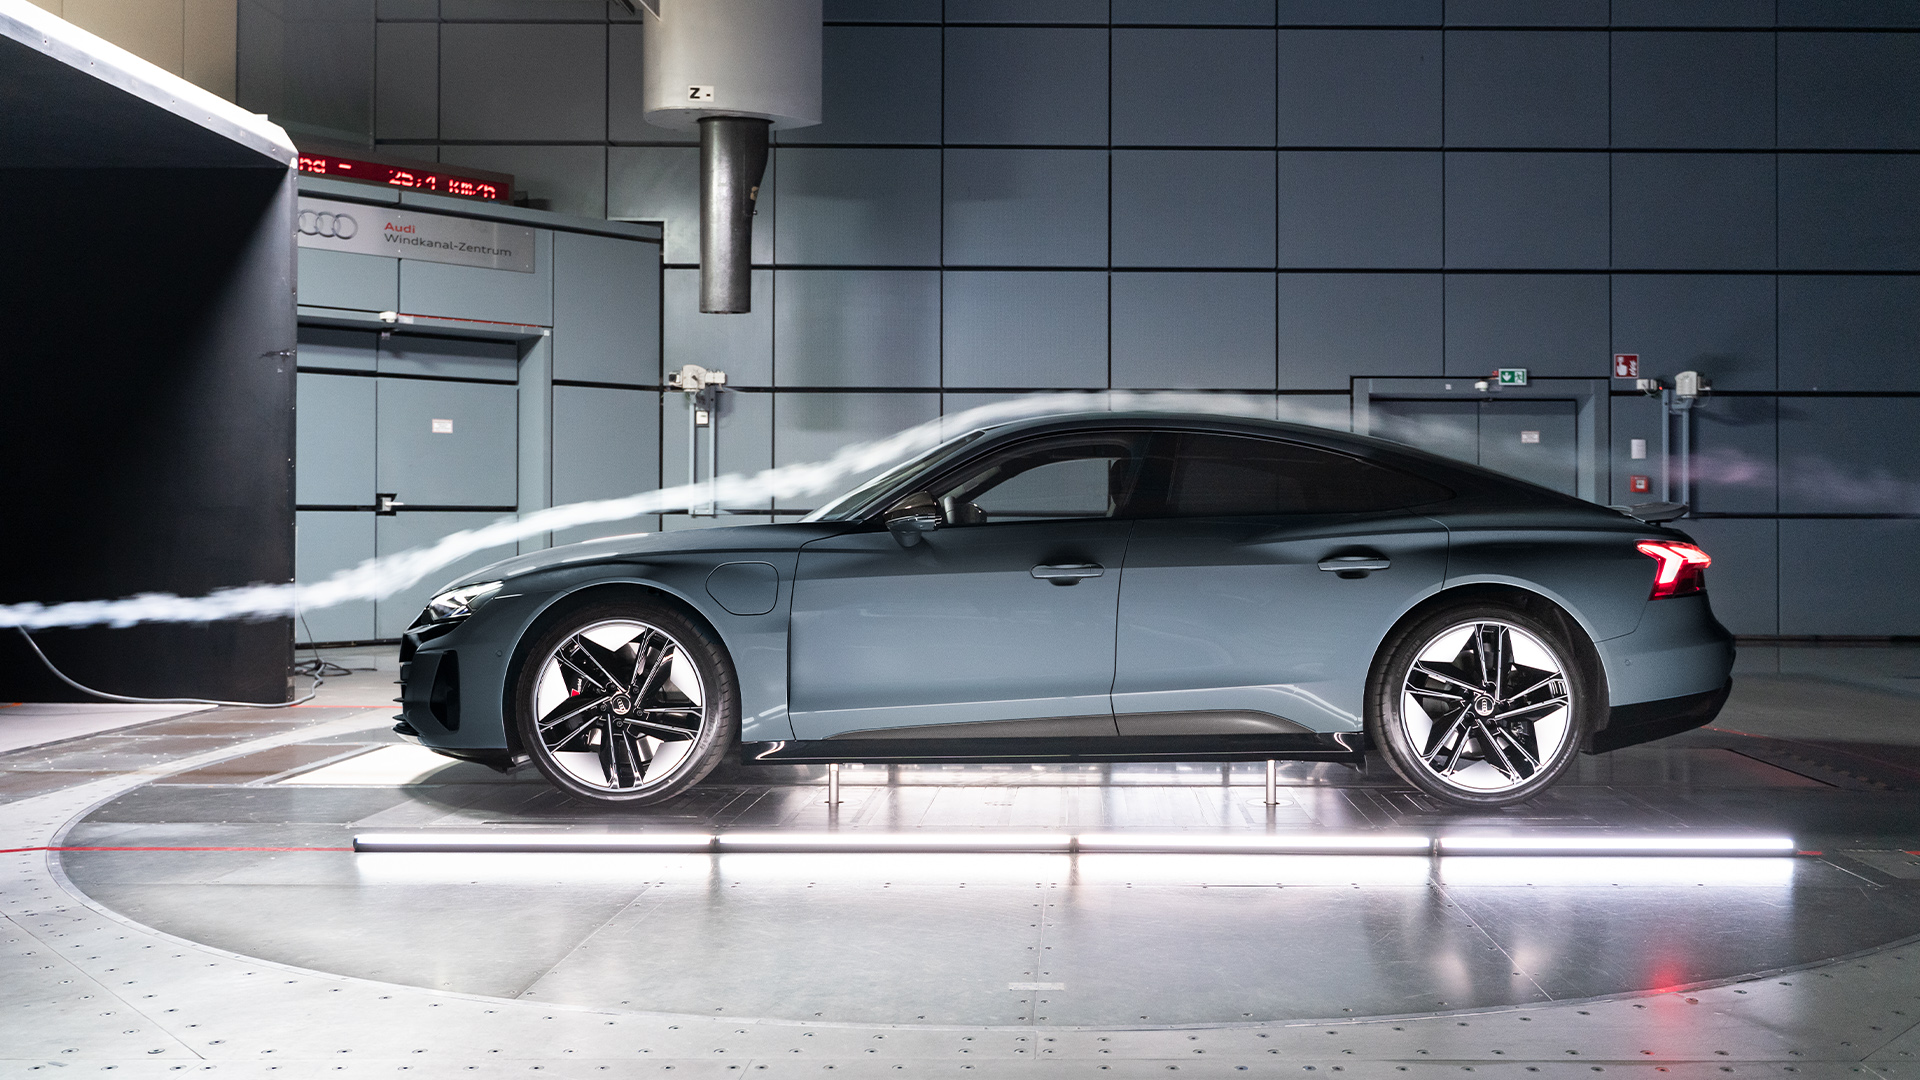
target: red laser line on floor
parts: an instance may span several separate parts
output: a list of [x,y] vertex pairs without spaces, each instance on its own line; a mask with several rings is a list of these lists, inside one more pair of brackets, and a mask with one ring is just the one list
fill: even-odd
[[33,846],[1,849],[0,853],[55,852],[352,852],[352,847],[255,847],[233,846]]

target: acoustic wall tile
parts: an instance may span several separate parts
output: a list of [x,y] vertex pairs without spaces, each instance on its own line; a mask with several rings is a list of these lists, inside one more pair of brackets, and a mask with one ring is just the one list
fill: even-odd
[[1052,23],[1073,22],[1105,24],[1108,20],[1108,0],[945,0],[945,18],[948,23],[984,22],[991,23]]
[[1609,254],[1608,154],[1551,153],[1453,153],[1446,159],[1446,265],[1455,268],[1571,269],[1607,267]]
[[603,23],[607,21],[609,5],[602,0],[441,0],[441,19],[450,22],[476,22],[499,23],[518,22],[561,23],[565,22]]
[[1779,280],[1780,389],[1787,390],[1870,391],[1920,391],[1920,295],[1920,278],[1903,276],[1782,276]]
[[1615,148],[1770,148],[1774,143],[1774,35],[1765,33],[1685,32],[1620,32],[1612,34],[1612,135]]
[[1811,154],[1782,156],[1779,161],[1779,256],[1781,268],[1799,269],[1920,270],[1920,215],[1912,211],[1920,202],[1920,155]]
[[1379,25],[1392,26],[1437,25],[1443,21],[1443,0],[1372,0],[1365,4],[1355,4],[1348,0],[1277,0],[1277,22],[1281,26],[1344,25]]
[[518,501],[517,444],[518,438],[517,393],[515,386],[425,379],[376,378],[376,491],[397,493],[402,502],[415,507],[515,507]]
[[1283,389],[1349,389],[1353,376],[1434,376],[1444,374],[1444,318],[1442,277],[1438,274],[1285,274],[1278,279],[1278,386]]
[[[1675,373],[1695,369],[1709,376],[1716,390],[1773,390],[1776,386],[1776,356],[1775,281],[1771,276],[1691,274],[1616,275],[1612,280],[1612,352],[1638,354],[1642,376],[1659,378],[1669,386]],[[1602,370],[1603,356],[1591,369],[1596,375]]]
[[909,143],[938,144],[941,139],[941,29],[931,27],[829,26],[824,28],[822,106],[823,124],[782,133],[785,141],[797,143]]
[[606,218],[606,146],[516,146],[510,145],[458,146],[450,145],[439,148],[442,163],[464,165],[513,175],[515,196],[534,200],[534,207],[590,218]]
[[1612,23],[1616,26],[1770,27],[1774,24],[1775,0],[1612,0]]
[[1708,595],[1714,617],[1736,635],[1771,635],[1780,633],[1779,523],[1773,520],[1688,518],[1683,527],[1712,558],[1712,565],[1706,572]]
[[440,0],[376,0],[376,20],[380,22],[395,21],[436,21],[439,17]]
[[1876,149],[1911,149],[1920,147],[1920,37],[1909,34],[1823,32],[1779,34],[1779,103],[1780,145],[1791,148]]
[[608,29],[607,76],[607,139],[612,142],[641,143],[698,144],[698,132],[658,127],[646,122],[644,112],[644,28],[640,22],[611,24]]
[[[375,557],[375,515],[366,511],[300,511],[295,514],[295,580],[304,583],[319,582]],[[373,601],[351,601],[302,613],[294,622],[295,641],[300,644],[364,641],[376,640]]]
[[1275,266],[1275,154],[1270,151],[1114,151],[1112,169],[1112,261],[1117,266],[1221,268]]
[[1688,501],[1696,510],[1708,513],[1774,513],[1778,507],[1773,472],[1777,439],[1776,399],[1768,397],[1709,396],[1692,409],[1692,490]]
[[1135,24],[1195,26],[1206,25],[1271,26],[1275,23],[1275,0],[1111,0],[1111,20],[1115,26]]
[[833,386],[934,387],[940,383],[940,275],[939,271],[838,270],[780,270],[774,277],[779,300],[774,309],[775,385],[795,387]]
[[440,138],[447,140],[526,141],[603,141],[606,137],[606,25],[602,24],[443,24],[440,29]]
[[1437,146],[1442,138],[1442,32],[1434,30],[1287,29],[1278,33],[1278,141],[1281,146]]
[[1108,139],[1108,31],[1068,28],[959,27],[945,31],[944,100],[944,140],[949,144],[1107,145]]
[[1619,153],[1612,155],[1612,256],[1615,267],[1638,269],[1703,269],[1736,270],[1771,269],[1775,264],[1775,157],[1771,154],[1655,154]]
[[1117,388],[1186,389],[1271,389],[1275,386],[1276,300],[1274,276],[1266,273],[1192,272],[1166,273],[1120,273],[1112,276],[1111,351],[1112,385]]
[[[661,394],[654,391],[554,386],[552,404],[553,430],[551,456],[552,496],[554,505],[624,496],[661,487]],[[600,523],[556,533],[555,544],[658,529],[658,514]]]
[[938,265],[940,257],[940,151],[931,149],[850,149],[783,148],[780,152],[780,180],[774,226],[776,258],[782,264],[897,265]]
[[1603,26],[1608,25],[1610,13],[1608,0],[1446,0],[1446,20],[1449,26]]
[[828,22],[899,22],[938,23],[942,21],[943,0],[825,0],[824,19]]
[[298,505],[371,506],[375,492],[375,379],[363,376],[335,375],[302,372],[297,376],[295,478],[295,500]]
[[1920,26],[1920,7],[1907,0],[1852,0],[1843,4],[1825,0],[1779,0],[1778,21],[1782,27],[1817,27],[1904,28]]
[[299,304],[375,312],[399,309],[399,259],[390,257],[299,247],[297,251],[298,286],[297,299]]
[[[774,396],[774,464],[779,465],[824,461],[846,445],[887,436],[940,417],[939,393],[779,393]],[[777,502],[780,507],[812,508],[828,497],[811,495]],[[848,478],[844,489],[849,490],[866,477]]]
[[1437,268],[1443,263],[1443,160],[1439,152],[1399,151],[1281,151],[1277,161],[1278,262],[1281,267],[1338,268]]
[[[1275,35],[1271,30],[1150,28],[1112,31],[1112,141],[1117,145],[1273,146],[1275,135]],[[1205,98],[1231,106],[1215,108],[1198,107],[1194,98],[1198,72],[1205,72]]]
[[947,265],[1042,266],[1106,266],[1108,242],[1108,153],[1102,150],[956,149],[944,152],[944,260]]
[[661,277],[659,244],[559,231],[555,235],[553,378],[632,385],[658,385],[661,371]]
[[1526,367],[1533,375],[1600,377],[1610,370],[1608,276],[1602,275],[1562,274],[1555,275],[1488,274],[1484,275],[1449,275],[1446,280],[1446,374],[1480,378],[1500,367]]
[[[1920,520],[1786,520],[1779,522],[1780,582],[1780,634],[1793,636],[1822,635],[1912,636],[1920,633],[1920,610],[1911,601],[1920,590],[1920,562],[1911,557],[1920,547]],[[1846,551],[1846,558],[1833,558],[1835,551]]]
[[412,23],[381,23],[376,26],[375,79],[375,134],[378,139],[435,139],[438,135],[438,93],[439,25],[431,22]]
[[1282,421],[1337,431],[1349,432],[1353,431],[1352,400],[1350,393],[1280,393],[1276,401],[1276,418]]
[[941,385],[947,387],[1037,387],[1099,389],[1108,385],[1108,275],[1103,271],[949,272],[944,277],[943,296]]
[[[699,153],[696,147],[612,147],[607,150],[608,216],[615,219],[662,222],[664,229],[664,259],[668,264],[697,265],[700,260],[699,190]],[[774,149],[762,181],[752,239],[754,264],[773,262],[778,177],[782,149]]]
[[670,269],[663,272],[663,369],[656,378],[690,364],[726,372],[729,386],[767,387],[772,385],[773,343],[774,271],[756,268],[750,273],[751,312],[736,314],[711,314],[699,312],[700,273],[698,269]]
[[1920,398],[1805,398],[1779,399],[1779,510],[1784,513],[1920,514]]
[[[1445,127],[1447,145],[1454,147],[1606,147],[1608,143],[1608,34],[1582,31],[1492,30],[1448,33],[1446,42]],[[1527,0],[1523,7],[1546,7],[1535,0]]]

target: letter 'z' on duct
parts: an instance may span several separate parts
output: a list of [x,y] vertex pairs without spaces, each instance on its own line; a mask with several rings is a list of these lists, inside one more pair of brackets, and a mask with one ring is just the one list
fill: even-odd
[[750,310],[752,223],[773,131],[821,123],[822,0],[659,0],[644,6],[644,98],[646,122],[670,129],[699,129],[701,150],[701,312],[742,314]]

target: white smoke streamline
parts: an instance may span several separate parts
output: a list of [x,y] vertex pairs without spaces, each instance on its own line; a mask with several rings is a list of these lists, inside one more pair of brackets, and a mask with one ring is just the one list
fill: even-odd
[[[353,601],[380,600],[474,554],[559,530],[718,503],[736,505],[844,491],[850,478],[871,474],[924,451],[957,434],[1009,420],[1093,409],[1174,411],[1274,417],[1274,399],[1239,395],[1110,393],[1033,395],[986,405],[928,422],[882,439],[845,447],[827,461],[778,467],[750,476],[735,473],[707,482],[549,508],[449,535],[434,544],[366,562],[315,583],[258,584],[219,590],[197,597],[152,593],[114,600],[0,605],[0,628],[40,629],[102,625],[125,627],[143,623],[189,623],[285,617]],[[1280,417],[1323,424],[1324,413]]]

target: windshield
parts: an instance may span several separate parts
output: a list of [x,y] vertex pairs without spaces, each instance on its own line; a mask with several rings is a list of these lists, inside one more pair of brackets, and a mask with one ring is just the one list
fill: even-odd
[[803,517],[803,522],[835,522],[851,520],[867,510],[873,499],[904,480],[979,438],[985,432],[976,430],[934,447],[894,467],[876,475]]

